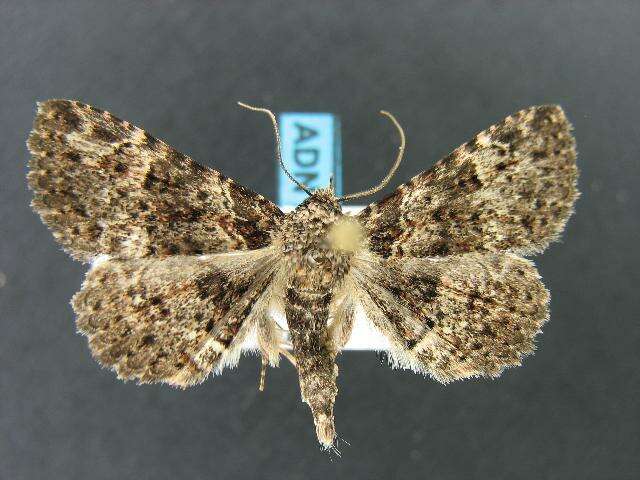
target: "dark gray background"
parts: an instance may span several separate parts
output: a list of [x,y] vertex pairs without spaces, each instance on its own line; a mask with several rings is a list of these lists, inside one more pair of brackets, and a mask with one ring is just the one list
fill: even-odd
[[[640,474],[638,293],[640,81],[640,6],[639,2],[382,2],[115,2],[95,1],[0,2],[0,231],[0,479],[337,478],[559,478],[637,478]],[[574,125],[579,151],[581,199],[561,241],[535,260],[552,295],[552,319],[540,337],[537,354],[496,381],[474,380],[443,386],[419,376],[381,366],[373,353],[347,353],[340,357],[340,394],[336,408],[338,432],[351,443],[337,462],[318,449],[308,408],[301,403],[295,371],[288,365],[268,372],[266,393],[257,393],[258,360],[246,356],[237,368],[187,391],[122,383],[92,360],[84,338],[76,334],[69,300],[80,284],[86,267],[65,256],[28,205],[25,143],[37,101],[53,97],[74,98],[101,107],[146,129],[201,162],[214,167],[270,198],[276,197],[271,131],[265,117],[238,109],[236,99],[284,110],[332,111],[342,116],[346,191],[365,189],[383,176],[393,157],[398,140],[389,124],[375,114],[382,107],[394,112],[407,130],[407,157],[392,184],[404,182],[477,132],[523,106],[562,103]]]

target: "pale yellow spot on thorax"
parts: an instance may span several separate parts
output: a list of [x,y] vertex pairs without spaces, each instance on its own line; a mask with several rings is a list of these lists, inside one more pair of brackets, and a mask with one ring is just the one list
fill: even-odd
[[357,220],[348,216],[343,216],[338,219],[330,228],[327,238],[331,247],[336,250],[348,253],[353,253],[362,248],[364,237],[364,233],[362,227]]

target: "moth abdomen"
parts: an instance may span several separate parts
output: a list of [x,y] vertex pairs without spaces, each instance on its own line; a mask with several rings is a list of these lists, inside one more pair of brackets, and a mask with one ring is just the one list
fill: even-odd
[[331,269],[327,270],[327,264],[303,262],[300,257],[298,262],[292,259],[291,272],[287,284],[284,302],[284,308],[299,376],[302,398],[312,411],[318,439],[325,447],[331,446],[335,437],[333,418],[333,408],[337,394],[336,377],[337,379],[336,352],[330,339],[329,328],[330,306],[334,297],[334,291],[337,279]]

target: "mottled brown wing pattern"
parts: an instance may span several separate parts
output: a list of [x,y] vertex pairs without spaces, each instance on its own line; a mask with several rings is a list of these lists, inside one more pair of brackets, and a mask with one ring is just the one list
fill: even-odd
[[[337,393],[335,357],[350,337],[359,306],[390,343],[390,358],[395,365],[427,374],[442,382],[477,376],[495,377],[534,350],[534,340],[548,316],[549,296],[531,262],[518,256],[540,252],[559,235],[577,199],[575,153],[571,127],[559,106],[540,106],[522,110],[481,133],[377,204],[372,204],[356,217],[345,217],[332,189],[318,189],[288,217],[269,201],[183,155],[142,130],[103,111],[74,101],[54,100],[41,103],[28,144],[32,154],[28,179],[34,194],[33,206],[61,244],[78,260],[95,260],[79,293],[72,299],[79,331],[87,336],[93,356],[103,365],[114,369],[120,378],[144,383],[163,382],[183,388],[203,381],[207,375],[237,361],[243,341],[254,330],[264,363],[277,364],[286,342],[273,318],[274,310],[285,314],[303,399],[312,409],[318,440],[328,449],[335,441],[333,409]],[[393,172],[401,158],[405,137],[398,125],[403,141]]]
[[263,313],[267,301],[271,280],[277,267],[278,257],[271,248],[253,251],[201,256],[171,256],[163,258],[125,259],[109,259],[99,263],[90,270],[81,290],[72,301],[79,331],[87,336],[92,353],[101,364],[115,369],[119,377],[126,380],[135,379],[142,383],[162,382],[182,387],[202,382],[211,371],[236,362],[244,339],[257,323],[256,313]]
[[283,215],[277,206],[260,195],[238,185],[215,170],[202,166],[144,131],[108,113],[76,101],[51,100],[38,104],[38,112],[27,144],[32,154],[28,179],[34,194],[32,205],[52,231],[55,237],[74,258],[87,261],[99,254],[130,258],[157,256],[198,254],[257,249],[267,246]]
[[362,254],[354,260],[352,273],[357,295],[368,317],[382,334],[388,338],[391,344],[390,355],[394,365],[428,374],[442,382],[476,376],[498,376],[504,368],[521,364],[521,357],[534,351],[534,338],[548,317],[548,293],[541,282],[537,271],[531,262],[511,254],[480,253],[476,252],[440,258],[424,258],[382,259],[376,255]]
[[520,111],[482,132],[440,161],[431,169],[418,175],[380,202],[369,206],[358,215],[370,236],[370,249],[383,257],[413,256],[418,257],[443,256],[476,251],[508,251],[521,254],[539,253],[561,232],[572,211],[577,194],[576,185],[577,177],[575,145],[570,126],[560,106],[537,106]]

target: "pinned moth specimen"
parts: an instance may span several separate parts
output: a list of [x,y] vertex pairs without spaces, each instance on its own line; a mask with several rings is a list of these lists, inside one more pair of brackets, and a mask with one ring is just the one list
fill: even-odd
[[[51,100],[40,103],[28,144],[32,155],[28,182],[34,193],[32,206],[72,258],[92,263],[81,290],[72,300],[79,331],[87,336],[92,355],[103,365],[114,369],[120,379],[187,387],[202,382],[211,373],[236,364],[247,335],[256,335],[264,365],[278,366],[281,353],[296,365],[303,399],[311,409],[319,442],[327,448],[335,444],[334,405],[338,389],[336,357],[350,336],[356,310],[361,310],[390,344],[389,362],[445,382],[477,376],[495,377],[534,350],[534,339],[548,318],[549,296],[532,262],[523,257],[541,252],[561,233],[577,199],[575,148],[570,126],[560,106],[535,106],[519,111],[481,133],[383,199],[353,216],[342,214],[341,202],[377,192],[390,180],[404,154],[404,133],[394,117],[384,111],[400,132],[401,145],[393,168],[377,188],[337,198],[331,187],[312,190],[287,173],[309,197],[286,216],[275,204],[210,168],[201,165],[141,129],[102,110],[75,101]],[[287,319],[288,337],[273,319],[277,313]],[[277,124],[271,111],[245,106],[269,114],[278,140]]]

